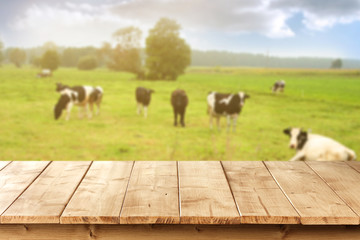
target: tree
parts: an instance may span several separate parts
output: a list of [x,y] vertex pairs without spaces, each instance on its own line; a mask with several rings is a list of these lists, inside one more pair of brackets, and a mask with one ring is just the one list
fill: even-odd
[[105,42],[101,51],[105,54],[109,54],[108,61],[108,67],[113,70],[120,71],[125,71],[134,73],[139,74],[141,71],[141,59],[140,50],[141,30],[135,27],[128,27],[117,30],[113,35],[113,36],[117,43],[114,49],[111,49],[111,45]]
[[30,62],[33,66],[37,67],[41,67],[41,57],[37,56],[33,56],[30,58]]
[[1,40],[0,41],[0,66],[4,58],[3,51],[4,46]]
[[44,52],[50,50],[56,51],[57,50],[57,46],[54,42],[50,41],[44,43],[42,49],[43,47]]
[[47,50],[43,55],[41,59],[41,67],[46,69],[50,69],[52,71],[56,70],[58,68],[60,61],[60,60],[59,56],[57,52],[53,50]]
[[18,48],[14,48],[10,50],[9,56],[9,60],[16,65],[16,67],[20,68],[25,62],[26,58],[26,52],[23,50]]
[[331,67],[333,69],[341,69],[342,67],[342,60],[340,59],[336,59],[332,62]]
[[154,28],[150,30],[149,34],[146,40],[146,55],[147,53],[146,66],[148,69],[148,78],[151,79],[176,80],[179,75],[184,73],[185,68],[191,63],[191,51],[189,45],[179,35],[180,25],[171,19],[163,18],[156,23]]
[[81,70],[91,70],[96,68],[98,64],[97,61],[97,59],[93,56],[87,56],[80,58],[77,67]]

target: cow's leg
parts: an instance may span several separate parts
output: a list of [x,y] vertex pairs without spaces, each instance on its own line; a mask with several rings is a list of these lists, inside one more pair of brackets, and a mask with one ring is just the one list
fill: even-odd
[[231,124],[231,116],[229,115],[227,115],[227,132],[231,131],[230,130]]
[[300,151],[296,153],[294,157],[293,157],[288,161],[300,161],[305,159],[305,155],[303,151]]
[[138,101],[137,106],[137,114],[140,115],[141,113],[141,105]]
[[94,103],[92,101],[90,104],[89,102],[90,113],[93,114],[93,107]]
[[92,118],[92,114],[89,110],[89,105],[87,102],[87,105],[86,103],[84,107],[85,113],[90,120]]
[[102,94],[96,103],[97,105],[97,110],[96,115],[99,115],[100,111],[100,106],[102,99]]
[[220,116],[216,117],[217,127],[220,132],[220,117],[218,117]]
[[180,112],[181,120],[180,120],[182,127],[185,127],[185,121],[184,123],[185,113],[185,109],[182,109]]
[[213,116],[211,112],[209,114],[209,121],[210,129],[213,129]]
[[82,119],[83,117],[83,113],[84,111],[83,106],[79,106],[78,111],[78,115],[79,119]]
[[173,109],[174,113],[174,126],[177,126],[177,124],[178,112],[175,108]]
[[147,118],[148,110],[148,106],[144,106],[143,109],[144,113],[144,117]]
[[237,120],[238,116],[236,115],[234,115],[233,118],[233,132],[237,131],[236,130]]
[[97,108],[96,115],[99,115],[100,111],[100,102],[95,103],[97,104]]
[[67,106],[66,110],[67,114],[66,113],[66,118],[65,118],[67,122],[70,118],[70,114],[73,104],[71,103],[70,102]]

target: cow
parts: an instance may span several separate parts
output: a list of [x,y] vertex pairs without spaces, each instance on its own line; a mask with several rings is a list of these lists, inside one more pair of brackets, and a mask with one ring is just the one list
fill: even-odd
[[272,92],[274,93],[283,92],[285,87],[285,81],[283,80],[279,80],[275,82],[272,88]]
[[151,94],[154,93],[154,90],[142,87],[137,87],[135,93],[135,95],[137,103],[137,114],[140,115],[141,113],[141,108],[143,108],[144,116],[146,119],[147,117],[148,107],[150,103],[151,99]]
[[244,105],[246,99],[250,98],[250,96],[244,92],[240,92],[233,94],[227,94],[215,92],[209,92],[207,97],[208,109],[208,113],[210,116],[210,127],[212,130],[213,126],[212,120],[214,116],[216,118],[218,130],[220,130],[220,116],[227,116],[227,130],[230,131],[231,120],[233,120],[233,130],[235,133],[236,127],[236,122],[239,115]]
[[328,137],[316,134],[313,134],[303,130],[302,128],[287,128],[282,131],[286,134],[290,136],[290,142],[289,147],[296,150],[297,152],[294,157],[289,160],[292,161],[343,161],[356,160],[356,155],[354,151],[346,147],[340,143]]
[[177,126],[177,122],[178,114],[180,115],[180,122],[182,127],[185,127],[185,120],[184,122],[186,108],[188,104],[188,97],[185,91],[181,89],[176,89],[178,90],[174,90],[171,95],[171,104],[173,108],[174,116],[174,126]]
[[37,72],[37,76],[38,78],[51,77],[52,75],[52,73],[50,69],[42,69],[42,71],[38,73]]
[[[79,86],[69,87],[58,82],[56,90],[60,93],[60,97],[54,109],[54,116],[56,121],[61,115],[63,110],[67,110],[66,120],[68,121],[70,117],[70,113],[73,105],[76,105],[83,108],[83,112],[84,112],[88,115],[88,119],[92,117],[93,108],[93,104],[97,104],[97,110],[96,115],[98,115],[100,110],[100,105],[103,95],[103,89],[99,86],[95,87],[89,86]],[[79,110],[79,117],[82,118],[82,114]],[[92,111],[88,112],[89,105],[91,110]]]

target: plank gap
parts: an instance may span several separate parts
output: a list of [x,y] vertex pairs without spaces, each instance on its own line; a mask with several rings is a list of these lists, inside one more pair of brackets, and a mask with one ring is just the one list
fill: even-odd
[[12,161],[8,161],[10,162],[4,163],[6,164],[1,166],[1,163],[0,166],[0,171],[4,169],[11,164]]
[[223,165],[222,161],[220,161],[220,164],[222,168],[223,172],[225,176],[225,178],[227,182],[229,188],[233,199],[238,212],[240,216],[240,220],[241,222],[242,214],[239,207],[234,195],[231,185],[230,185],[228,177]]
[[322,179],[325,183],[334,193],[336,195],[353,211],[356,215],[360,217],[359,213],[358,215],[357,212],[347,203],[348,202],[344,200],[343,197],[338,194],[337,191],[335,191],[327,181],[310,166],[312,165],[309,165],[309,164],[305,162],[306,165],[318,176]]
[[[2,216],[20,197],[39,177],[48,167],[52,162],[51,160],[39,173],[28,185],[12,202],[0,215]],[[1,223],[1,218],[0,221]]]
[[179,167],[179,163],[180,162],[176,161],[177,173],[177,179],[178,189],[177,187],[178,191],[178,198],[179,214],[179,221],[181,224],[181,201],[180,186],[180,182]]
[[301,215],[300,214],[289,197],[287,195],[284,190],[281,186],[277,180],[273,175],[264,161],[262,161],[262,162],[269,173],[275,182],[276,183],[283,194],[292,206],[298,215],[299,217],[299,219],[301,219]]
[[87,174],[93,163],[93,161],[91,161],[87,169],[79,182],[74,191],[71,195],[69,199],[60,213],[59,218],[59,223],[61,223],[61,221],[60,220],[67,206],[73,197],[75,193],[79,187],[83,180]]
[[125,200],[127,195],[128,187],[129,189],[130,180],[132,176],[133,170],[136,162],[134,160],[133,163],[130,173],[128,181],[124,195],[124,197],[122,203],[121,209],[119,214],[119,218],[120,220],[120,216],[121,216],[124,205]]

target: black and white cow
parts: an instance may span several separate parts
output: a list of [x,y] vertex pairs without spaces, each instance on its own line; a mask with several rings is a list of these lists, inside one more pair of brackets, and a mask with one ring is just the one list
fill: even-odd
[[300,128],[288,128],[283,130],[284,133],[290,136],[290,141],[289,148],[296,149],[297,153],[290,161],[342,161],[355,160],[356,156],[355,152],[336,141],[330,138],[316,134],[309,133],[305,131]]
[[[69,120],[72,107],[76,105],[82,108],[84,113],[90,118],[92,117],[93,108],[93,104],[97,104],[97,116],[100,110],[100,106],[103,94],[103,89],[99,86],[95,87],[89,86],[78,86],[70,87],[57,82],[57,87],[56,89],[61,95],[54,109],[54,116],[56,120],[61,116],[63,110],[67,110],[66,120]],[[79,117],[82,118],[82,114],[79,110]],[[87,110],[90,105],[91,113]]]
[[148,108],[149,105],[151,100],[151,94],[154,93],[154,90],[142,87],[137,87],[135,93],[135,95],[137,103],[137,114],[141,115],[141,108],[143,108],[144,116],[146,118],[147,118]]
[[272,92],[275,93],[279,92],[283,92],[285,87],[285,81],[283,80],[279,80],[275,82],[272,88]]
[[52,75],[52,71],[49,69],[42,69],[41,72],[40,71],[37,75],[38,78],[51,77]]
[[214,116],[217,121],[217,126],[220,130],[220,116],[227,116],[227,130],[230,131],[231,119],[233,122],[233,132],[236,128],[236,122],[239,115],[244,105],[246,99],[250,97],[249,95],[243,92],[239,92],[234,94],[227,94],[214,92],[210,92],[207,97],[208,109],[208,113],[210,116],[210,128],[214,127],[213,126],[212,120]]
[[181,89],[176,89],[178,90],[174,90],[171,95],[171,104],[173,108],[174,114],[174,126],[177,126],[177,120],[179,114],[180,116],[180,122],[183,128],[184,126],[185,128],[185,120],[184,122],[186,108],[188,104],[188,97],[185,91]]

